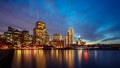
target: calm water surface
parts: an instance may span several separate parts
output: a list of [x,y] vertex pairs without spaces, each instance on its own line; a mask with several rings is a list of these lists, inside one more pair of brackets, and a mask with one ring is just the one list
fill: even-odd
[[11,66],[9,67],[14,68],[120,68],[120,51],[118,50],[15,50],[13,56],[13,60],[12,58]]

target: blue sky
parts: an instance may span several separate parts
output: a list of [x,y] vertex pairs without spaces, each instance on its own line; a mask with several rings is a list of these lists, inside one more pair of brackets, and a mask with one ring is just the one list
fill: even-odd
[[32,35],[33,31],[34,26],[35,28],[35,24],[37,21],[41,21],[46,23],[47,25],[47,31],[51,37],[53,33],[58,33],[63,35],[64,36],[66,35],[69,28],[73,28],[75,33],[75,39],[76,41],[79,35],[83,38],[81,39],[89,43],[120,43],[120,26],[119,28],[120,22],[120,1],[118,0],[0,0],[0,32],[3,32],[7,30],[7,26],[11,26],[22,30],[24,29],[29,30]]

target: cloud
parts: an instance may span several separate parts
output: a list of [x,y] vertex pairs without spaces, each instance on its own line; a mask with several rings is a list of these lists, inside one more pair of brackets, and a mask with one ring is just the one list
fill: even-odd
[[108,38],[101,41],[102,42],[104,42],[116,40],[120,40],[120,37],[114,37],[112,38]]

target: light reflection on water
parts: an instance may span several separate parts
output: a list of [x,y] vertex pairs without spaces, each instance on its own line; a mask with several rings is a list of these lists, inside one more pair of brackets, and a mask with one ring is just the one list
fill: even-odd
[[[109,51],[102,52],[100,51],[92,50],[94,51],[80,50],[15,50],[13,59],[12,64],[12,68],[87,68],[91,67],[95,68],[98,67],[96,68],[101,68],[100,66],[104,64],[104,62],[106,62],[104,66],[102,67],[106,67],[107,65],[107,67],[111,66],[111,63],[115,65],[112,66],[116,66],[116,63],[120,62],[120,59],[114,59],[114,58],[113,54],[116,53],[119,53],[115,51],[115,52],[113,50],[113,53]],[[120,58],[120,53],[118,54],[117,54]],[[106,58],[107,57],[109,58]]]

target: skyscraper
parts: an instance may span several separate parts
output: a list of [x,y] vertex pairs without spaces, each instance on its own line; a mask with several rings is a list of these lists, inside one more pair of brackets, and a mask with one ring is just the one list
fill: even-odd
[[72,28],[69,29],[67,35],[68,33],[68,45],[72,45],[74,41],[74,33]]
[[16,29],[12,27],[8,26],[8,28],[7,32],[4,32],[4,34],[6,41],[9,45],[12,45],[21,46],[22,36],[22,32],[17,29]]
[[22,33],[22,41],[28,41],[29,39],[29,31],[23,30]]
[[19,46],[21,46],[22,36],[22,32],[18,30],[15,30],[13,38],[14,40],[14,45]]
[[14,34],[13,34],[15,30],[14,28],[8,26],[8,30],[9,31],[5,32],[4,33],[6,39],[6,43],[7,42],[11,44],[13,44],[14,40],[13,38]]
[[38,21],[37,23],[36,21],[36,25],[34,29],[34,43],[37,45],[47,45],[45,44],[49,41],[48,37],[49,39],[48,35],[49,36],[46,31],[46,24],[42,22]]
[[79,35],[77,43],[79,45],[81,45],[82,41],[81,43],[81,37]]
[[26,45],[32,44],[32,35],[29,34],[29,31],[23,30],[22,33],[22,43],[24,43]]

